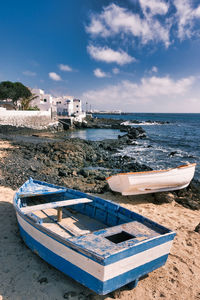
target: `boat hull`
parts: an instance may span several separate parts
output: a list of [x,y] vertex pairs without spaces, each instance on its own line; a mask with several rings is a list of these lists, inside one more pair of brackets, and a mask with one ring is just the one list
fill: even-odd
[[170,191],[182,189],[188,186],[194,175],[195,169],[195,164],[188,165],[179,167],[173,169],[157,171],[129,173],[125,173],[117,174],[108,178],[107,179],[108,183],[112,191],[120,192],[123,195],[132,195],[153,193],[166,191]]
[[41,231],[25,220],[17,212],[17,217],[21,236],[28,247],[35,253],[47,262],[56,268],[85,286],[99,294],[104,295],[129,283],[136,281],[141,277],[158,268],[165,264],[168,257],[173,240],[175,234],[170,234],[162,239],[161,240],[157,239],[151,241],[151,245],[143,244],[138,250],[133,253],[130,250],[123,259],[119,258],[108,264],[102,262],[100,263],[91,258],[79,253],[56,239]]
[[[65,188],[62,193],[54,194],[47,194],[46,188],[55,188],[59,190],[60,188],[50,184],[30,179],[19,190],[14,197],[14,203],[21,236],[28,247],[47,262],[56,268],[85,286],[99,294],[104,295],[129,283],[133,288],[139,279],[146,274],[164,265],[167,259],[175,234],[174,232],[132,211],[126,209],[113,202],[77,191]],[[63,220],[55,221],[55,217],[56,208],[60,209],[63,204]],[[30,189],[35,194],[30,196]],[[37,186],[41,185],[42,189]],[[87,232],[85,229],[87,225]]]

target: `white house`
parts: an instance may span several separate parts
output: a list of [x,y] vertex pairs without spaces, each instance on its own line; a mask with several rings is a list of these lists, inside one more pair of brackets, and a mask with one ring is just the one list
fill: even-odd
[[37,97],[31,101],[31,105],[32,107],[36,106],[42,111],[47,111],[51,110],[52,106],[52,101],[53,99],[51,95],[49,94],[45,94],[43,90],[41,89],[31,89],[31,93],[35,96]]
[[85,120],[86,114],[86,113],[82,111],[82,104],[80,99],[73,99],[73,103],[74,117],[74,121],[83,122],[84,118]]
[[68,117],[76,121],[82,122],[86,115],[82,110],[81,100],[79,99],[75,99],[74,97],[70,96],[61,96],[63,97],[59,97],[53,98],[53,106],[57,107],[56,108],[57,114],[59,116]]
[[82,114],[82,109],[81,100],[77,99],[73,99],[73,110],[75,115],[79,115]]
[[63,96],[61,97],[57,97],[53,99],[53,102],[56,107],[57,113],[57,115],[62,116],[70,116],[74,113],[73,106],[73,97],[71,96]]

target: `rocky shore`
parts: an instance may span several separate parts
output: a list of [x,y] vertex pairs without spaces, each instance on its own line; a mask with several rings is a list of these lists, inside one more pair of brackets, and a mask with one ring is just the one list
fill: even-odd
[[89,192],[104,192],[108,187],[105,178],[117,172],[127,172],[131,170],[139,171],[140,170],[151,170],[146,166],[133,163],[132,159],[126,156],[118,156],[116,151],[126,144],[132,144],[136,138],[145,138],[145,131],[141,128],[136,129],[128,127],[126,133],[115,140],[106,140],[98,142],[88,141],[78,139],[70,139],[64,138],[60,135],[51,135],[49,139],[34,133],[30,137],[32,142],[28,142],[28,137],[23,135],[26,141],[15,139],[15,135],[7,136],[7,139],[12,139],[13,148],[7,149],[7,155],[4,159],[0,161],[0,165],[2,172],[2,177],[0,183],[5,186],[9,186],[15,188],[19,187],[25,180],[31,176],[43,180],[54,183],[67,185],[67,186]]
[[[47,131],[37,131],[15,128],[0,128],[0,241],[1,245],[0,262],[0,299],[83,299],[103,300],[118,299],[125,300],[138,299],[195,300],[200,298],[199,281],[200,271],[199,267],[200,251],[199,237],[200,229],[199,219],[200,197],[200,190],[199,183],[193,181],[188,188],[172,193],[161,193],[131,196],[124,196],[110,191],[105,179],[106,177],[118,172],[150,170],[149,166],[137,164],[131,157],[120,155],[118,150],[128,144],[134,147],[137,138],[145,138],[146,134],[143,129],[119,128],[123,131],[116,140],[105,140],[97,142],[66,138],[65,132]],[[102,198],[109,199],[173,230],[177,233],[169,256],[165,266],[154,271],[140,281],[137,287],[131,290],[126,286],[121,288],[106,296],[99,296],[74,281],[46,263],[28,249],[21,240],[12,203],[14,191],[30,177],[92,193],[100,193]]]
[[[135,162],[133,158],[120,155],[118,150],[123,148],[126,144],[134,147],[136,139],[144,139],[146,136],[144,129],[140,127],[135,128],[121,124],[121,120],[103,119],[90,119],[88,122],[82,125],[88,128],[113,128],[120,129],[121,133],[117,139],[98,141],[89,141],[78,139],[70,139],[66,138],[63,132],[32,131],[25,128],[14,128],[0,127],[1,147],[5,146],[3,140],[9,140],[10,147],[3,148],[4,156],[0,158],[0,185],[11,187],[15,190],[30,177],[56,184],[63,185],[86,192],[97,193],[102,193],[109,190],[106,177],[120,172],[141,171],[152,170],[146,165],[142,165]],[[192,182],[188,188],[177,192],[169,193],[157,193],[153,195],[153,199],[154,203],[159,204],[165,202],[170,202],[174,200],[188,208],[195,209],[200,209],[200,187],[198,182]]]

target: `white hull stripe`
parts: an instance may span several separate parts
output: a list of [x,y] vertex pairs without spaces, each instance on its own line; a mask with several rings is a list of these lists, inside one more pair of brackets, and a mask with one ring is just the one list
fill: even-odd
[[170,241],[160,245],[134,255],[123,259],[111,264],[105,266],[101,265],[94,261],[62,244],[47,235],[31,225],[27,222],[21,217],[17,213],[18,222],[25,232],[38,242],[48,249],[64,259],[68,261],[79,268],[88,273],[97,279],[103,282],[113,278],[129,271],[147,263],[160,257],[168,254],[172,245],[172,241]]

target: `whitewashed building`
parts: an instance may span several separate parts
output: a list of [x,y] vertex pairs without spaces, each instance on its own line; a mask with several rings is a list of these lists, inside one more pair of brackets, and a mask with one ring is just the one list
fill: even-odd
[[79,115],[82,114],[82,109],[81,100],[79,99],[73,99],[73,110],[75,115]]
[[57,97],[53,99],[53,102],[56,107],[57,115],[62,116],[69,116],[73,115],[74,111],[73,104],[73,97],[71,96],[63,96],[61,97]]
[[86,115],[85,114],[82,110],[82,106],[81,101],[80,99],[75,99],[74,97],[70,96],[63,96],[61,97],[57,97],[53,99],[53,105],[56,106],[57,115],[60,116],[73,118],[73,120],[82,122]]
[[45,94],[43,90],[41,89],[31,89],[31,93],[35,96],[36,96],[36,98],[32,100],[30,104],[32,107],[36,106],[42,111],[48,111],[52,109],[52,107],[53,97],[49,94]]

